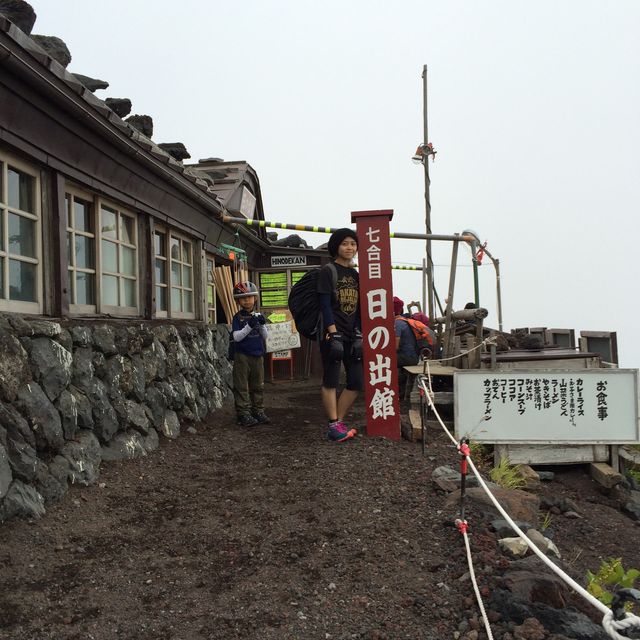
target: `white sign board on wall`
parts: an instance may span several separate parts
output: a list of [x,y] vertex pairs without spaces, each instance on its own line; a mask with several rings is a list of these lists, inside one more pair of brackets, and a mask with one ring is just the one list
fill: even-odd
[[478,370],[457,372],[454,376],[455,427],[457,437],[469,436],[474,441],[492,443],[562,443],[566,444],[591,443],[634,443],[640,441],[640,431],[638,415],[638,369],[590,369],[586,370],[539,370],[500,372]]
[[273,352],[282,351],[300,347],[300,334],[292,331],[292,321],[287,321],[268,324],[265,325],[267,330],[266,351]]

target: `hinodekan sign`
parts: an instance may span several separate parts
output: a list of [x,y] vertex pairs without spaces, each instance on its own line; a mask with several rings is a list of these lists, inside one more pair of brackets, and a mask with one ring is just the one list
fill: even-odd
[[389,222],[393,215],[393,210],[352,212],[352,222],[356,221],[356,231],[358,239],[358,248],[360,303],[363,337],[363,354],[365,399],[367,410],[367,434],[371,436],[382,436],[396,440],[400,439],[400,425],[397,365],[395,343],[389,226]]
[[271,267],[301,266],[307,266],[307,260],[306,256],[271,256]]

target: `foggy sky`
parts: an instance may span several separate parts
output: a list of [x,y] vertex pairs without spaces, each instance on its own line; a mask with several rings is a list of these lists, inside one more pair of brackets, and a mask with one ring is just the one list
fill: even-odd
[[[611,2],[568,1],[368,2],[249,1],[225,4],[198,0],[113,3],[60,1],[32,3],[38,16],[33,33],[62,37],[74,57],[68,70],[107,80],[111,86],[97,97],[130,97],[134,113],[153,116],[155,142],[183,142],[195,160],[211,156],[248,161],[259,175],[267,220],[347,227],[352,210],[393,208],[392,230],[424,232],[423,170],[410,159],[422,137],[422,64],[429,65],[429,137],[438,152],[431,169],[432,232],[447,234],[473,228],[501,263],[504,328],[531,326],[617,331],[621,367],[640,366],[640,341],[634,337],[639,307],[635,283],[639,275],[635,224],[640,198],[637,151],[640,147],[640,4],[631,0]],[[461,250],[454,308],[473,298],[469,250]],[[496,326],[494,273],[489,263],[481,268],[481,304],[489,309],[488,326]],[[393,263],[422,263],[424,242],[392,240]],[[394,272],[394,292],[407,301],[422,297],[419,274]],[[446,295],[451,246],[434,244],[436,285],[442,298]],[[328,238],[311,234],[305,236],[314,247]]]

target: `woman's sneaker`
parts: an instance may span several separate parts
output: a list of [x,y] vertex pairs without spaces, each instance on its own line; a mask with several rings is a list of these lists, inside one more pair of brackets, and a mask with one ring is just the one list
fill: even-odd
[[336,421],[329,424],[327,436],[330,441],[335,442],[341,442],[353,438],[357,433],[357,429],[348,429],[344,422],[340,421]]
[[270,418],[269,418],[263,410],[259,410],[257,411],[252,411],[252,415],[255,420],[259,423],[264,424],[270,424],[271,422]]
[[237,418],[237,422],[239,426],[247,427],[254,426],[258,424],[258,420],[249,414],[239,414]]

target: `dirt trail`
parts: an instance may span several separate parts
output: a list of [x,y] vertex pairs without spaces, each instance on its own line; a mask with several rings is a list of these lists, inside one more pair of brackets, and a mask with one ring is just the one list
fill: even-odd
[[[326,442],[317,387],[298,382],[267,386],[268,411],[275,424],[243,430],[235,425],[228,409],[174,441],[163,441],[161,449],[144,459],[103,465],[99,484],[88,488],[73,487],[62,503],[50,507],[46,516],[38,522],[14,521],[0,527],[0,636],[17,640],[72,639],[110,640],[116,637],[139,640],[248,639],[452,639],[462,620],[477,625],[461,537],[449,525],[455,515],[444,512],[445,497],[432,489],[429,475],[438,464],[457,465],[457,455],[440,434],[433,434],[425,458],[419,444],[363,437],[338,445]],[[573,560],[577,574],[598,567],[597,557],[637,552],[638,528],[617,512],[583,498],[581,506],[591,505],[588,534],[580,534],[575,521],[557,522],[556,542]],[[493,534],[470,521],[479,580],[486,594],[496,583],[505,560],[497,551]],[[583,472],[568,471],[552,490],[574,497],[592,485]],[[637,542],[624,546],[610,524],[627,526]],[[358,403],[351,419],[356,426],[363,424],[363,404]]]

